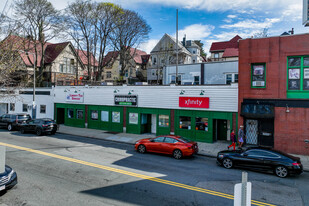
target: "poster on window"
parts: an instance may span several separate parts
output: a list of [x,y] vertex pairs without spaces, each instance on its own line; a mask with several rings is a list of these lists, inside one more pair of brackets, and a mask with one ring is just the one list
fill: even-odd
[[101,111],[101,121],[106,122],[110,121],[109,120],[109,112],[107,111]]
[[309,69],[304,69],[304,79],[309,79]]
[[300,79],[300,69],[289,69],[289,79]]
[[129,123],[132,124],[138,124],[138,113],[129,113]]
[[256,75],[264,75],[264,65],[257,65],[253,66],[253,74]]
[[120,123],[120,112],[112,112],[112,122],[116,123]]
[[91,114],[91,119],[94,120],[98,120],[98,111],[92,111]]
[[303,85],[303,89],[305,90],[309,90],[309,80],[304,80]]

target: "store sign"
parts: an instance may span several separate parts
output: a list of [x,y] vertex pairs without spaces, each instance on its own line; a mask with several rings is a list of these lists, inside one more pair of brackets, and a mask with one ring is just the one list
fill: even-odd
[[179,107],[183,107],[198,108],[209,108],[209,97],[179,97]]
[[84,102],[84,93],[82,92],[67,92],[66,95],[66,102]]
[[115,95],[114,99],[115,103],[115,105],[133,106],[137,106],[137,95]]

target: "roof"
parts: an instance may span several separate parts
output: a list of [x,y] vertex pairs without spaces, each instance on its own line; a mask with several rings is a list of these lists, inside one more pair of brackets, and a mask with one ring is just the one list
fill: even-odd
[[[148,62],[149,58],[150,55],[149,55],[145,52],[141,50],[133,48],[130,48],[130,54],[133,58],[136,64],[144,64],[145,61],[147,61],[146,64]],[[112,52],[108,52],[103,61],[103,65],[104,65],[108,64],[111,60],[118,57],[119,53],[118,51],[110,51]]]
[[239,48],[229,48],[225,49],[225,50],[223,54],[222,58],[231,57],[238,57],[239,52],[238,49]]
[[[88,65],[88,59],[86,53],[87,55],[87,51],[76,49],[77,52],[81,60],[84,65]],[[99,64],[99,63],[94,56],[93,53],[90,53],[90,65],[93,66],[98,66]]]
[[223,51],[228,48],[238,48],[238,40],[243,39],[240,36],[236,35],[236,36],[231,39],[232,40],[221,42],[213,42],[210,49],[210,52],[217,51]]
[[70,44],[70,42],[63,42],[65,43],[52,44],[48,45],[45,50],[45,55],[46,55],[45,59],[45,63],[52,63],[65,48],[66,46]]

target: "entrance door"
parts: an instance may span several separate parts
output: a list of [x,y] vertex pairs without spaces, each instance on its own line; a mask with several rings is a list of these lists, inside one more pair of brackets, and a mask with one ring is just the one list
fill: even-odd
[[156,118],[156,114],[152,114],[151,119],[151,132],[152,134],[156,134],[156,121],[157,123]]
[[262,119],[260,120],[259,137],[259,145],[273,147],[274,145],[274,134],[273,136],[274,130],[274,119]]
[[258,143],[258,120],[256,120],[246,119],[246,143],[248,144],[257,145]]
[[57,121],[56,119],[57,123],[58,124],[64,124],[65,118],[65,109],[63,108],[57,108]]
[[227,140],[227,129],[228,131],[227,124],[227,120],[215,119],[213,122],[213,129],[214,137],[214,141],[219,140]]

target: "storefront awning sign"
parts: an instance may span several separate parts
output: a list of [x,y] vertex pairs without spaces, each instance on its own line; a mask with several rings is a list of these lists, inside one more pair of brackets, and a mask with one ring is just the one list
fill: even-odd
[[115,105],[132,106],[137,106],[137,95],[115,95],[114,99]]
[[209,97],[179,97],[179,107],[183,107],[196,108],[209,108]]
[[67,92],[66,95],[66,102],[82,102],[80,103],[84,102],[84,93],[82,92]]

